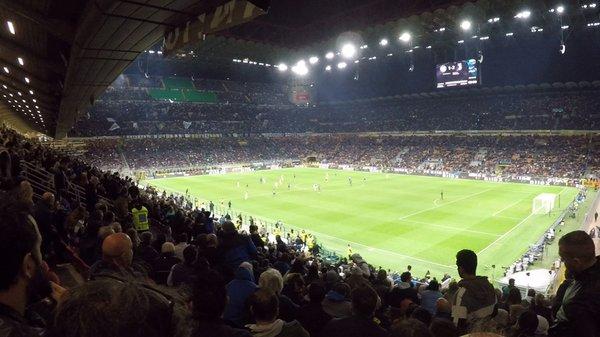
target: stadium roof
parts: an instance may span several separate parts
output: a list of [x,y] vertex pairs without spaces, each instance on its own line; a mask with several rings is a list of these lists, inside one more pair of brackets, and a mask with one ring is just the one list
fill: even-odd
[[194,0],[22,0],[18,1],[0,1],[0,86],[0,116],[3,120],[24,131],[35,131],[59,138],[64,137],[73,124],[78,113],[84,111],[105,89],[140,53],[160,40],[166,31],[195,16],[206,7],[213,7],[225,1],[218,0],[199,2]]

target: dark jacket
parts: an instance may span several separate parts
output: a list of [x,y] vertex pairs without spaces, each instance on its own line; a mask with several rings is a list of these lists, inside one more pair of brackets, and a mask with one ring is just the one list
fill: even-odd
[[250,237],[236,233],[232,234],[224,234],[220,237],[220,241],[219,249],[221,250],[219,255],[221,256],[226,267],[233,271],[243,262],[249,262],[257,252],[256,248]]
[[325,312],[322,307],[321,303],[313,303],[311,302],[301,307],[297,315],[297,319],[308,332],[312,336],[318,336],[323,327],[333,318]]
[[223,315],[224,320],[233,324],[236,326],[241,327],[246,323],[247,313],[246,302],[249,296],[254,293],[258,286],[254,282],[254,278],[251,272],[247,269],[239,266],[235,273],[235,277],[232,281],[228,283],[226,287],[229,300],[225,308],[225,311]]
[[241,329],[236,329],[224,324],[221,322],[198,322],[191,335],[193,337],[250,337],[252,336],[249,331]]
[[11,308],[3,304],[0,304],[0,337],[22,337],[45,336],[46,334],[44,329],[31,326],[27,323],[24,317],[23,317],[17,312]]
[[331,320],[323,329],[320,336],[325,337],[367,337],[365,336],[374,337],[387,337],[388,333],[371,319],[358,316],[349,317]]
[[[574,275],[574,280],[566,291],[561,299],[561,306],[557,313],[557,324],[551,327],[549,332],[549,336],[571,337],[600,337],[600,256],[593,266],[580,273]],[[560,318],[564,316],[566,320]]]

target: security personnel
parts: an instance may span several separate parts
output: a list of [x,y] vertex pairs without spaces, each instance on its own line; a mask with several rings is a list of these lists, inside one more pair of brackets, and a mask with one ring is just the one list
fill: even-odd
[[149,231],[148,211],[146,207],[145,208],[139,201],[131,211],[133,218],[134,228],[139,232]]

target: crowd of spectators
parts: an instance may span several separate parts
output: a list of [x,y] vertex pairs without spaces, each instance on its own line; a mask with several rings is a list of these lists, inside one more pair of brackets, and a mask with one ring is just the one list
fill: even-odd
[[594,139],[586,136],[421,136],[399,137],[356,137],[349,135],[330,136],[221,138],[158,138],[93,140],[88,143],[88,151],[85,157],[89,162],[108,169],[118,169],[125,164],[117,153],[122,153],[129,166],[134,170],[195,167],[235,163],[277,162],[293,160],[302,161],[312,156],[320,163],[330,163],[352,165],[356,167],[371,166],[390,169],[401,168],[409,171],[436,170],[457,173],[472,173],[492,175],[567,178],[578,179],[591,167],[598,166],[599,154]]
[[[132,179],[97,169],[81,159],[59,154],[34,140],[29,140],[4,127],[0,131],[0,266],[2,270],[0,288],[0,336],[41,336],[114,337],[162,336],[347,337],[359,336],[424,337],[459,336],[485,332],[495,336],[529,336],[592,337],[600,335],[600,263],[594,256],[594,244],[586,232],[576,231],[565,235],[559,240],[560,254],[570,274],[555,298],[547,298],[541,293],[521,297],[518,288],[496,289],[485,277],[477,276],[477,255],[468,249],[456,253],[456,265],[460,280],[450,282],[448,287],[439,287],[448,275],[438,278],[428,275],[419,281],[410,274],[410,265],[397,281],[384,270],[373,267],[357,253],[333,263],[319,257],[318,245],[307,249],[300,233],[294,243],[284,243],[279,236],[273,241],[252,223],[249,236],[224,215],[218,221],[209,210],[182,207],[178,198],[138,188]],[[54,173],[53,190],[39,190],[22,177],[23,162]],[[86,281],[67,289],[56,270],[61,263],[78,261],[78,270]],[[64,189],[70,184],[81,185],[86,191],[85,200],[75,201]]]
[[[239,99],[221,99],[219,104],[211,104],[153,101],[148,98],[140,100],[143,90],[114,89],[96,103],[89,116],[81,118],[71,132],[71,136],[83,136],[206,133],[226,134],[319,132],[321,133],[387,131],[490,130],[593,130],[600,127],[600,101],[598,91],[589,90],[527,93],[464,95],[458,94],[445,97],[390,98],[357,102],[335,103],[300,107],[281,102],[268,102],[267,97],[276,97],[267,84],[251,86],[247,92],[231,91],[227,93],[240,93]],[[106,118],[114,119],[120,128],[109,130],[114,123]],[[236,87],[246,85],[237,83]]]

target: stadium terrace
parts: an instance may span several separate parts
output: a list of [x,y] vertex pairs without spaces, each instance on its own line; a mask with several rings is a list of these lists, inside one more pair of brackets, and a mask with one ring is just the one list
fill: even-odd
[[494,336],[499,337],[600,337],[600,123],[600,7],[595,1],[527,1],[505,0],[451,1],[345,0],[172,0],[136,1],[38,0],[0,3],[0,337],[416,337]]

